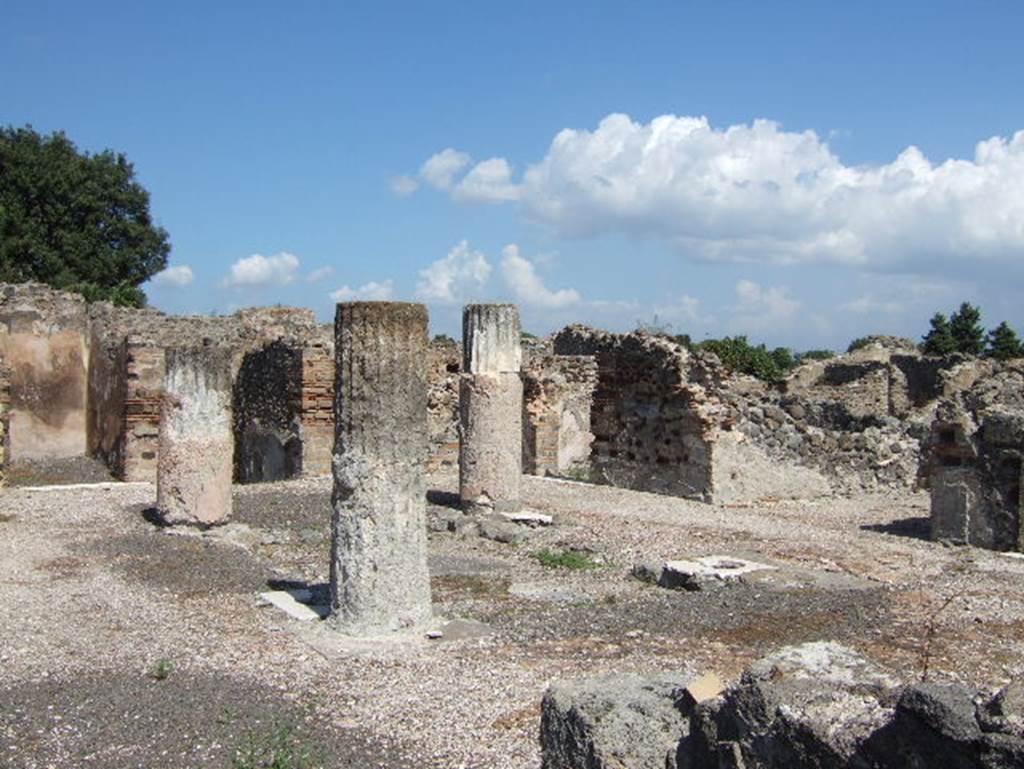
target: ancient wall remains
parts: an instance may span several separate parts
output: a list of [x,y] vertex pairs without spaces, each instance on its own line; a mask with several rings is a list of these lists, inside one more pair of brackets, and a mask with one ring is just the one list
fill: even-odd
[[301,441],[302,460],[301,467],[303,476],[318,476],[329,475],[331,471],[331,460],[335,436],[334,429],[335,352],[331,325],[319,326],[315,335],[307,338],[301,349],[301,382],[298,390],[297,409],[299,416],[299,437]]
[[598,381],[597,363],[593,357],[543,355],[526,359],[523,369],[524,392],[523,413],[523,471],[529,474],[581,478],[589,478],[591,448],[594,438],[591,428],[591,411],[594,391]]
[[152,481],[156,479],[159,448],[159,427],[165,372],[165,349],[143,337],[129,334],[123,342],[123,374],[125,385],[124,393],[123,418],[117,438],[117,453],[108,458],[108,465],[124,481]]
[[712,497],[711,453],[716,419],[707,406],[704,389],[690,375],[691,356],[675,342],[644,334],[611,334],[580,326],[569,326],[554,337],[555,355],[592,356],[596,362],[597,378],[591,409],[590,429],[594,436],[590,460],[592,476],[597,480],[618,486],[673,495],[708,499]]
[[0,353],[10,368],[10,393],[9,451],[12,460],[82,456],[86,452],[87,373],[89,362],[88,317],[86,304],[81,297],[56,291],[42,284],[0,284]]
[[10,373],[5,361],[0,357],[0,489],[6,484],[6,471],[8,454],[9,420],[10,397],[9,380]]
[[234,384],[235,479],[239,482],[267,481],[329,473],[333,434],[333,396],[334,376],[333,345],[320,328],[302,338],[282,337],[251,350],[244,355]]
[[944,400],[938,406],[927,445],[931,495],[931,518],[933,538],[998,550],[1024,550],[1024,532],[1021,525],[1021,485],[1024,462],[1024,362],[1018,361],[999,365],[993,374],[972,388]]
[[428,392],[427,397],[429,446],[428,470],[445,468],[455,469],[458,465],[459,443],[459,384],[462,355],[460,347],[454,341],[434,339],[430,345],[427,354],[427,370]]

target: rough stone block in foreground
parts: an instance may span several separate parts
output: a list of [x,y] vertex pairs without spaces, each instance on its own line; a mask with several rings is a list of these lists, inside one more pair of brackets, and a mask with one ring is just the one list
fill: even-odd
[[332,530],[331,591],[331,623],[344,632],[363,635],[412,627],[431,619],[431,605],[426,553],[425,489],[424,468],[427,452],[427,310],[422,304],[355,302],[338,304],[335,323],[337,367],[335,410],[336,428]]
[[231,514],[231,497],[233,440],[231,412],[232,351],[223,347],[167,349],[164,389],[159,432],[159,454],[157,478],[157,507],[166,522],[208,525],[224,522]]
[[469,305],[464,308],[463,320],[464,370],[460,382],[460,498],[464,507],[473,512],[514,511],[519,509],[522,468],[522,418],[523,386],[520,371],[521,358],[519,313],[515,305]]

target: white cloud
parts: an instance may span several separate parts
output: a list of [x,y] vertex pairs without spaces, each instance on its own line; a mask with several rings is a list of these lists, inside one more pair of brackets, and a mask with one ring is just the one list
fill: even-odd
[[470,164],[471,158],[468,154],[451,148],[447,148],[430,157],[420,169],[419,176],[425,183],[437,189],[448,190],[452,188],[454,177]]
[[574,289],[562,289],[555,291],[548,289],[541,278],[537,275],[533,263],[521,256],[517,245],[511,244],[503,248],[501,267],[504,281],[517,300],[525,305],[534,305],[549,309],[561,308],[580,303],[580,295]]
[[393,295],[393,282],[389,279],[382,282],[371,281],[355,289],[346,285],[330,293],[330,297],[334,302],[353,301],[386,301],[391,299]]
[[460,202],[479,203],[497,203],[517,200],[519,189],[511,180],[512,168],[504,158],[491,158],[479,163],[471,169],[452,191],[453,197]]
[[958,296],[972,295],[975,291],[974,287],[962,282],[922,276],[886,274],[860,276],[866,288],[854,298],[840,305],[838,309],[855,315],[870,316],[878,315],[920,317],[928,314],[944,304],[954,304]]
[[294,279],[299,266],[299,260],[297,256],[287,252],[281,252],[275,255],[268,257],[258,254],[240,259],[231,266],[229,276],[224,280],[224,285],[232,287],[257,287],[271,285],[279,285],[291,283]]
[[556,135],[544,157],[527,168],[518,186],[512,181],[507,162],[499,158],[479,164],[457,187],[451,188],[452,175],[445,177],[454,197],[467,201],[518,200],[524,214],[563,236],[586,236],[612,232],[650,234],[672,243],[691,257],[723,261],[789,263],[834,262],[873,268],[970,260],[1017,261],[1024,246],[1024,131],[979,142],[972,158],[933,163],[911,146],[888,165],[846,166],[814,131],[791,132],[766,119],[716,130],[704,117],[659,116],[646,124],[612,113],[593,130],[565,129]]
[[684,293],[669,305],[658,310],[659,314],[683,323],[705,325],[714,322],[714,318],[704,312],[701,300]]
[[467,241],[463,240],[452,249],[447,256],[434,262],[426,268],[420,271],[416,291],[417,296],[423,300],[447,303],[455,303],[472,297],[473,293],[481,290],[490,276],[491,266],[482,252],[472,250]]
[[390,180],[390,187],[393,194],[397,197],[406,197],[416,192],[419,187],[419,183],[416,179],[406,175],[401,175]]
[[190,266],[186,265],[176,265],[165,269],[155,274],[151,279],[154,285],[159,285],[180,288],[188,286],[192,284],[194,280],[194,273]]
[[317,283],[331,276],[334,272],[334,268],[330,266],[322,266],[311,271],[306,277],[306,281],[310,283]]
[[737,302],[732,309],[731,327],[740,333],[761,332],[791,325],[801,307],[801,303],[789,296],[788,290],[782,287],[773,287],[765,288],[753,281],[744,279],[737,282],[735,288]]

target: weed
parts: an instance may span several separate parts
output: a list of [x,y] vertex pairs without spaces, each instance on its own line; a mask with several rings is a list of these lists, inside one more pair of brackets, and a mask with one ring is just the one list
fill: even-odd
[[534,556],[542,566],[550,568],[561,568],[579,570],[597,568],[600,564],[591,559],[587,554],[575,551],[555,551],[545,549],[535,552]]
[[154,665],[150,672],[151,677],[155,680],[160,681],[164,680],[168,678],[173,669],[173,663],[166,659],[159,659]]
[[924,640],[921,651],[921,673],[920,680],[926,683],[929,679],[933,643],[937,630],[938,617],[957,599],[963,596],[965,590],[961,589],[951,594],[932,612],[927,621]]
[[0,514],[0,523],[5,523],[13,521],[16,519],[16,516],[12,514]]
[[576,464],[565,469],[562,473],[562,477],[566,479],[581,482],[590,482],[592,474],[590,468],[584,464]]
[[246,736],[244,745],[236,751],[232,765],[233,769],[312,769],[313,765],[312,750],[298,741],[293,724],[274,724],[269,732],[250,731]]

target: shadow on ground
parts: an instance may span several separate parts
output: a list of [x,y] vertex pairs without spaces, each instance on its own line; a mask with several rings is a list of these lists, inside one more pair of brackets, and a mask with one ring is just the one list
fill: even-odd
[[898,519],[887,523],[873,524],[865,524],[860,526],[860,530],[871,531],[891,535],[929,541],[931,537],[931,526],[929,516]]
[[[363,729],[328,729],[312,720],[310,713],[270,688],[250,685],[228,677],[178,673],[171,662],[158,665],[148,674],[113,674],[21,685],[0,691],[0,743],[3,747],[0,765],[30,769],[57,765],[112,769],[136,767],[178,769],[185,767],[280,766],[266,761],[269,751],[308,751],[316,766],[345,767],[406,767],[395,748],[385,748]],[[235,763],[246,756],[255,759],[250,763]]]

